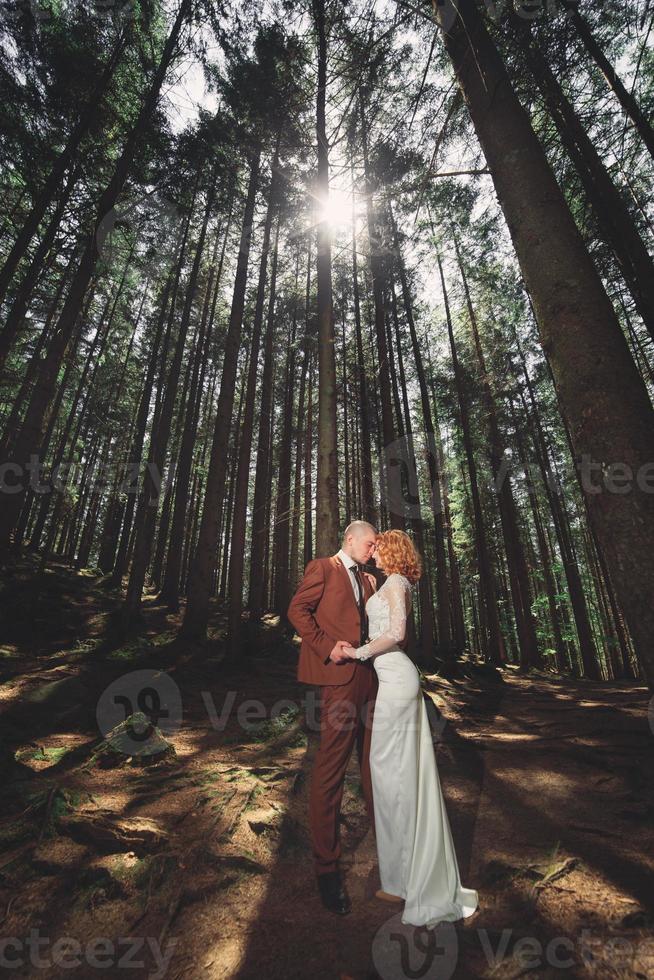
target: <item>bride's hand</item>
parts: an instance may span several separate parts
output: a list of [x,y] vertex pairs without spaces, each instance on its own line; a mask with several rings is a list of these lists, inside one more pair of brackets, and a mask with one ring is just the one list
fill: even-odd
[[344,655],[350,659],[356,659],[356,648],[355,648],[348,644],[347,644],[342,647],[342,651]]
[[374,591],[376,591],[377,587],[377,581],[374,575],[368,572],[364,572],[364,573],[368,580]]

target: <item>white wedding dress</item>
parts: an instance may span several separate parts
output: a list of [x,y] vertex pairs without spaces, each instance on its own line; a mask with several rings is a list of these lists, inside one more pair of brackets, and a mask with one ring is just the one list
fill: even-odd
[[440,922],[452,922],[472,915],[478,906],[477,891],[462,887],[448,818],[439,778],[429,722],[416,666],[397,644],[404,639],[411,598],[411,585],[406,577],[394,572],[366,603],[370,641],[355,651],[358,659],[372,658],[379,682],[374,711],[370,753],[377,849],[382,890],[406,899],[401,923],[433,929]]

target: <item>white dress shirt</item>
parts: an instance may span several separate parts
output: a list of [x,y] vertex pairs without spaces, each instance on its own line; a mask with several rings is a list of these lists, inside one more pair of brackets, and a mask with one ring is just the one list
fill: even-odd
[[340,549],[337,556],[343,563],[349,572],[349,576],[355,599],[358,606],[359,600],[358,580],[356,577],[353,570],[356,570],[357,564],[356,560]]

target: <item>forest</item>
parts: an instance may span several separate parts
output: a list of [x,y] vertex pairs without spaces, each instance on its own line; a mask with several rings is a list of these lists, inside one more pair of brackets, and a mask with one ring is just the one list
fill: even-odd
[[[19,944],[36,922],[54,936],[149,936],[158,976],[274,977],[551,976],[561,968],[542,952],[555,936],[574,944],[569,976],[644,977],[654,968],[651,837],[654,711],[654,7],[650,0],[204,0],[5,0],[0,17],[0,538],[1,770],[9,792],[0,830],[0,917]],[[413,974],[378,953],[388,909],[366,908],[357,922],[324,921],[302,866],[311,856],[305,809],[313,737],[297,704],[306,695],[294,678],[299,646],[286,611],[310,561],[338,553],[345,526],[357,519],[409,533],[424,562],[409,626],[410,654],[419,671],[462,859],[487,902],[482,923],[458,931],[458,957]],[[353,893],[369,899],[372,851],[353,757],[341,822]],[[72,972],[54,957],[45,973],[23,952],[23,976],[95,976],[88,960]],[[231,694],[264,706],[254,723],[220,715]],[[147,752],[127,727],[138,711],[148,720]],[[480,930],[495,949],[507,927],[512,940],[491,966]],[[514,944],[535,938],[543,948],[535,967]],[[607,951],[606,939],[617,931],[631,951]],[[120,753],[113,735],[121,721],[131,749]],[[156,960],[168,941],[174,947],[165,969]],[[578,939],[590,922],[592,954]]]

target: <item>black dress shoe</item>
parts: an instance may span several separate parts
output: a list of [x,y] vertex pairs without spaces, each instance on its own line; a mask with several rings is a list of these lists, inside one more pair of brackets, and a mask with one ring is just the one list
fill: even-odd
[[345,892],[340,875],[338,871],[318,875],[318,884],[321,900],[324,907],[335,914],[344,915],[350,912],[351,908],[350,900]]

